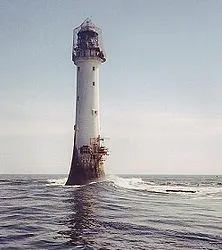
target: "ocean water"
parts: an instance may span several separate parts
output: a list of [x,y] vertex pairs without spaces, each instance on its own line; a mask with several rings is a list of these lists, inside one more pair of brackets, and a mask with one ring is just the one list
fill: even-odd
[[111,249],[222,249],[222,176],[107,176],[106,180],[82,186],[63,186],[66,180],[65,176],[33,175],[0,175],[0,249],[98,249],[102,250]]

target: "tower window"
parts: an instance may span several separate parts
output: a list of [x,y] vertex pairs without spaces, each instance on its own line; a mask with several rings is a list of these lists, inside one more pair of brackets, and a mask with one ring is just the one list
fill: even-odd
[[92,70],[95,71],[95,67],[93,65]]
[[95,109],[92,109],[92,115],[97,115],[98,113],[99,112]]
[[95,82],[93,82],[93,86],[95,86]]
[[78,67],[77,70],[80,71],[80,67]]

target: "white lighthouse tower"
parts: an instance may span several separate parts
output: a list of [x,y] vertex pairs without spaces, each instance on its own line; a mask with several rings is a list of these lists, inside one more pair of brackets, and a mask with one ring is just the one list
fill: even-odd
[[66,185],[85,184],[91,181],[104,177],[104,170],[103,166],[104,156],[107,155],[108,150],[101,144],[103,140],[100,134],[100,120],[99,97],[99,66],[106,61],[105,54],[102,43],[101,30],[92,23],[90,19],[86,19],[78,28],[74,29],[73,38],[72,60],[77,67],[77,81],[76,104],[76,117],[74,129],[75,129],[73,155],[70,171]]

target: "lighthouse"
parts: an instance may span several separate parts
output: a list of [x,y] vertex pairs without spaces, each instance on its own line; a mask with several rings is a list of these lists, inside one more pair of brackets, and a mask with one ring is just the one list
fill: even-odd
[[72,61],[74,62],[77,71],[76,98],[76,113],[74,129],[74,142],[73,153],[70,171],[66,184],[67,185],[79,185],[88,183],[102,178],[105,176],[104,169],[104,161],[105,157],[108,153],[108,149],[103,144],[103,139],[100,133],[100,119],[99,96],[99,66],[106,61],[105,53],[103,48],[101,30],[93,24],[90,19],[86,19],[80,26],[74,29],[73,36]]

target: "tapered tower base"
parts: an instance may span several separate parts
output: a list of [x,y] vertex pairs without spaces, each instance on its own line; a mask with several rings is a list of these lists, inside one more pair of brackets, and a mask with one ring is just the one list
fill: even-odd
[[94,163],[96,162],[91,162],[89,167],[84,166],[84,164],[82,164],[78,161],[78,157],[74,157],[77,159],[73,159],[70,172],[68,178],[66,185],[82,185],[90,183],[90,182],[100,180],[104,178],[105,176],[105,174],[103,166],[103,162],[101,162],[97,164]]
[[102,180],[105,176],[105,174],[103,164],[102,156],[107,154],[107,150],[105,147],[97,146],[99,145],[94,145],[94,147],[87,146],[83,146],[79,153],[75,146],[74,147],[73,156],[69,175],[67,180],[66,185],[82,185],[87,184],[93,181]]

